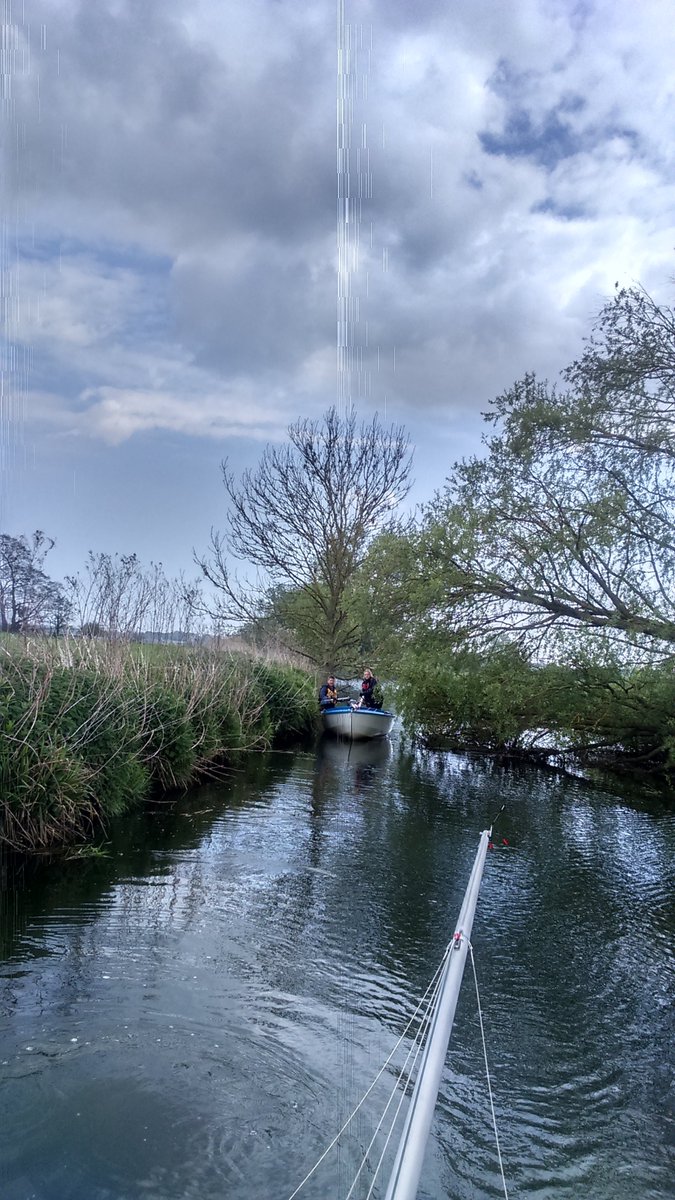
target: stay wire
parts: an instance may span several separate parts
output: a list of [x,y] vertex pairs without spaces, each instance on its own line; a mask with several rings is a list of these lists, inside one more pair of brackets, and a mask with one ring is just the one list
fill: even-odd
[[492,1087],[488,1061],[486,1042],[478,982],[472,944],[470,940],[468,941],[476,994],[479,1021],[488,1089],[496,1147],[503,1189],[506,1200],[508,1200],[508,1194],[501,1151],[494,1104]]
[[[420,1042],[411,1069],[408,1073],[408,1077],[401,1091],[401,1095],[378,1161],[376,1165],[372,1181],[365,1200],[370,1200],[387,1149],[395,1128],[402,1105],[406,1095],[407,1086],[410,1081],[412,1070],[415,1066],[422,1048],[422,1039]],[[440,990],[441,982],[439,978],[430,1001],[425,1018],[427,1025],[427,1033],[430,1026],[430,1010],[437,1000]],[[422,1023],[418,1032],[418,1038],[422,1030]]]
[[[380,1157],[376,1166],[366,1200],[370,1198],[388,1145],[392,1135],[414,1069],[423,1047],[425,1034],[430,1025],[430,1015],[440,992],[440,970],[437,974],[435,987],[427,1002],[426,1009],[420,1020],[418,1031],[405,1059],[399,1076],[394,1082],[392,1091],[371,1139],[366,1149],[345,1200],[350,1200],[367,1159],[383,1124],[390,1106],[401,1086],[401,1094]],[[414,1056],[410,1067],[407,1066],[414,1052]]]
[[449,944],[437,969],[428,985],[415,1010],[398,1040],[377,1074],[338,1132],[319,1158],[286,1200],[293,1200],[315,1172],[336,1144],[368,1097],[387,1068],[417,1017],[431,991],[437,988],[438,981],[451,948]]

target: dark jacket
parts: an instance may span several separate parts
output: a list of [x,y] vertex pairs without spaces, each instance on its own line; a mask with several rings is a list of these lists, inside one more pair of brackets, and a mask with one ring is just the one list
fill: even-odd
[[371,708],[379,707],[374,699],[373,694],[378,682],[374,675],[369,679],[364,679],[361,684],[361,698],[363,706]]
[[319,701],[321,709],[333,707],[336,704],[338,696],[336,688],[331,688],[327,683],[321,687],[319,695]]

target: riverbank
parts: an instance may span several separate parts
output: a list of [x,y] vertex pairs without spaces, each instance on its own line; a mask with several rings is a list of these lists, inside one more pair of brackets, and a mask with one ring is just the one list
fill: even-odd
[[408,735],[429,749],[486,756],[499,760],[594,775],[598,772],[675,791],[675,680],[670,663],[638,667],[614,663],[539,664],[531,662],[516,646],[504,646],[484,653],[447,649],[445,656],[421,652],[401,656],[396,706]]
[[297,668],[242,654],[183,647],[142,646],[116,642],[4,638],[0,654],[0,844],[22,851],[42,851],[89,841],[111,818],[157,793],[184,787],[216,774],[238,750],[265,750],[285,739],[312,735],[318,721],[314,678]]

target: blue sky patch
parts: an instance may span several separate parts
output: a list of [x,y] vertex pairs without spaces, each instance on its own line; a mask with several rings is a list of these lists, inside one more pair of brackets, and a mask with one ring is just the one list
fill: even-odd
[[574,156],[584,148],[583,141],[559,115],[560,109],[550,111],[541,123],[536,122],[528,111],[519,109],[510,114],[501,133],[482,131],[478,135],[482,147],[488,154],[516,158],[528,158],[549,170],[555,168],[560,161]]
[[563,221],[572,221],[590,218],[590,213],[580,204],[561,204],[549,197],[545,200],[533,205],[530,211],[533,213],[549,214]]

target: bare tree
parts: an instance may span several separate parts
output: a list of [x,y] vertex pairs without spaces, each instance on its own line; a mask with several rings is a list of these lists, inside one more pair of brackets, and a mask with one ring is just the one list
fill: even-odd
[[99,630],[111,638],[128,637],[139,629],[150,602],[150,588],[144,571],[136,555],[112,555],[102,552],[95,553],[90,550],[83,573],[66,577],[66,583],[80,627]]
[[[259,620],[266,610],[270,586],[282,586],[295,595],[297,648],[324,671],[338,669],[354,650],[360,629],[349,607],[349,588],[373,535],[408,491],[411,460],[408,437],[400,427],[383,428],[376,415],[371,422],[357,426],[355,414],[341,417],[333,407],[320,422],[301,419],[289,427],[289,442],[280,447],[267,447],[256,469],[245,471],[238,484],[223,462],[223,479],[230,502],[227,536],[212,530],[210,550],[196,561],[218,594],[217,617],[249,622]],[[264,574],[259,586],[242,586],[229,570],[228,556],[249,563]]]
[[83,572],[66,577],[65,585],[75,620],[83,634],[126,639],[143,634],[161,642],[179,631],[185,637],[193,634],[201,608],[200,581],[187,581],[182,574],[176,578],[167,577],[161,563],[152,563],[145,568],[136,554],[114,554],[89,551]]

